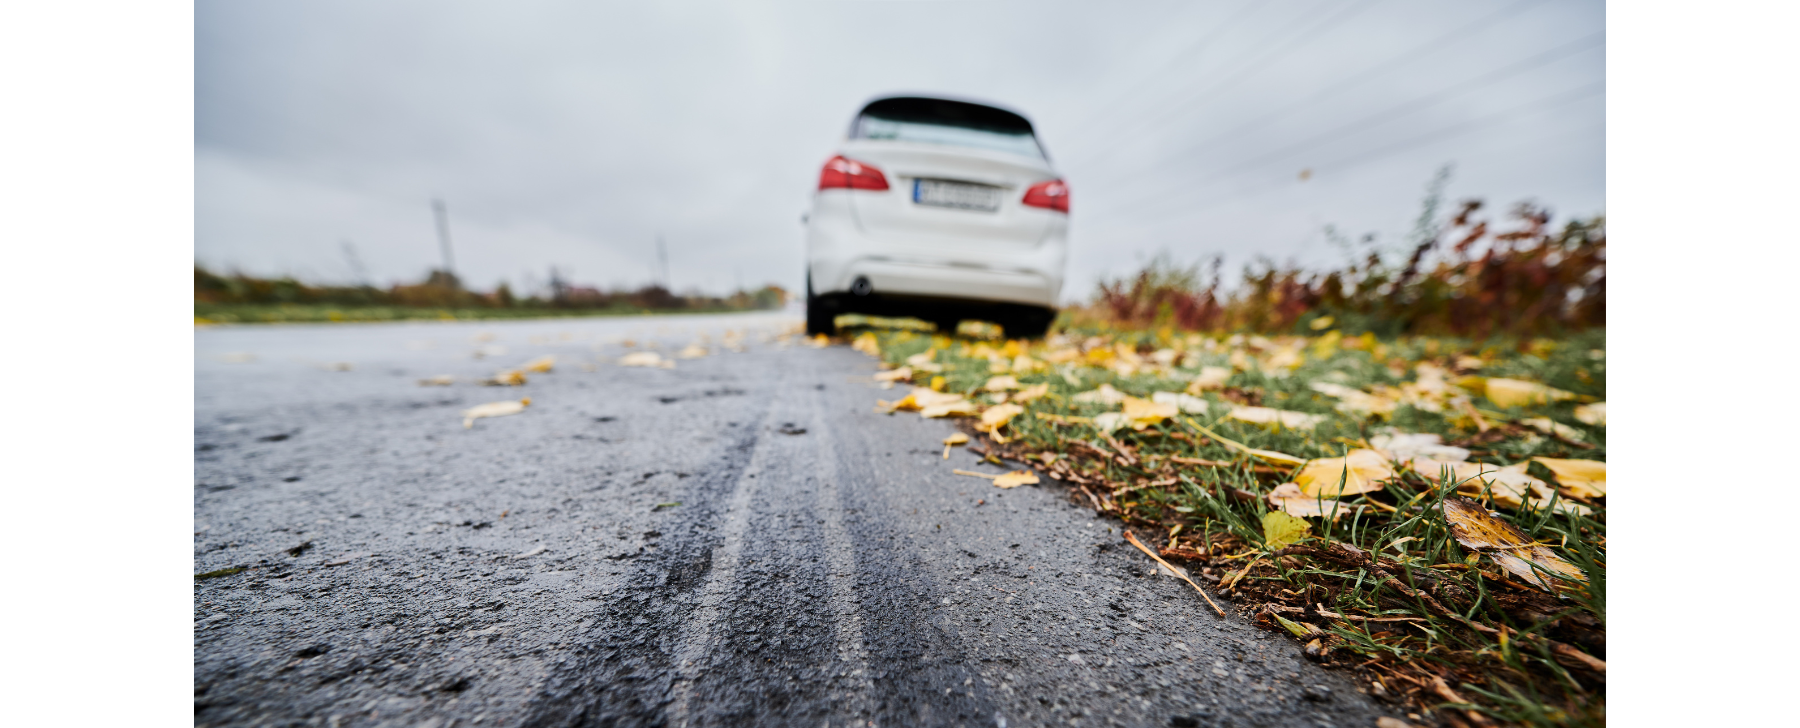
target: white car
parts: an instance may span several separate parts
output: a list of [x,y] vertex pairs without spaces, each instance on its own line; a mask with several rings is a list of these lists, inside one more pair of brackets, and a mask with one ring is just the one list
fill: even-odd
[[810,334],[833,333],[835,316],[848,313],[919,317],[949,332],[964,318],[999,323],[1009,337],[1041,337],[1055,318],[1067,253],[1069,190],[1052,167],[1028,120],[1018,113],[987,104],[941,98],[898,96],[875,99],[860,110],[837,154],[824,165],[807,223],[807,329]]

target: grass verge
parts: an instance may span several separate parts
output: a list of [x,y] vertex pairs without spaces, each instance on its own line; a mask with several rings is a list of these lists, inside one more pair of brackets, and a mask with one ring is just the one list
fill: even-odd
[[[1041,343],[963,340],[913,331],[851,331],[855,348],[880,358],[889,369],[877,378],[914,389],[879,409],[959,417],[974,450],[993,464],[1019,463],[1070,486],[1069,498],[1117,518],[1142,540],[1262,628],[1288,635],[1326,667],[1350,670],[1369,694],[1450,725],[1603,725],[1605,720],[1605,456],[1604,395],[1604,331],[1553,340],[1344,337],[1338,333],[1276,338],[1119,331],[1064,334]],[[1517,529],[1525,542],[1497,547],[1471,540],[1457,513],[1492,520],[1495,530]],[[1574,477],[1570,462],[1600,467],[1599,481]],[[1356,450],[1380,455],[1359,466]]]

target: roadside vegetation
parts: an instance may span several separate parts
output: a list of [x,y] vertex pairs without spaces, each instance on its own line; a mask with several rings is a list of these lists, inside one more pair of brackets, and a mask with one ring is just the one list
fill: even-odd
[[195,315],[197,323],[242,323],[496,319],[638,314],[675,312],[700,313],[780,308],[785,301],[785,291],[773,285],[724,297],[675,294],[655,284],[632,290],[606,291],[568,283],[552,275],[548,296],[516,297],[505,283],[486,293],[467,290],[455,276],[435,270],[422,282],[387,287],[310,285],[291,278],[259,278],[239,273],[220,274],[197,265],[195,269]]
[[885,365],[876,378],[893,393],[875,404],[880,411],[957,418],[962,431],[942,446],[966,446],[1000,470],[962,473],[1006,488],[1054,479],[1068,485],[1071,500],[1119,519],[1130,542],[1195,587],[1197,610],[1228,610],[1299,642],[1310,659],[1352,672],[1366,691],[1426,721],[1454,725],[1605,725],[1606,446],[1603,222],[1576,221],[1552,232],[1544,212],[1520,206],[1508,232],[1492,232],[1467,202],[1434,227],[1435,201],[1429,201],[1410,251],[1391,260],[1371,248],[1342,270],[1321,273],[1254,267],[1232,294],[1221,293],[1217,277],[1158,258],[1137,275],[1104,283],[1090,305],[1067,314],[1060,332],[1039,342],[983,338],[979,326],[955,336],[864,320],[844,338]]

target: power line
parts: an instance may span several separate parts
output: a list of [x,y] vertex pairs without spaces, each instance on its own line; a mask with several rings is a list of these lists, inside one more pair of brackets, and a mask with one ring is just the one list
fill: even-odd
[[[1440,141],[1506,121],[1519,114],[1546,110],[1605,93],[1605,81],[1599,81],[1533,103],[1514,107],[1422,135],[1414,136],[1397,143],[1375,148],[1358,155],[1320,166],[1320,169],[1342,171],[1422,146]],[[1213,198],[1185,211],[1189,213],[1205,210],[1224,202],[1272,190],[1281,185],[1272,185],[1263,189],[1243,191],[1237,194]],[[1110,211],[1114,216],[1141,208],[1143,205],[1132,204]],[[1149,200],[1159,203],[1174,199],[1170,197],[1140,198],[1137,202]],[[1189,198],[1201,196],[1191,191],[1186,191]],[[1214,184],[1224,183],[1229,180],[1217,179]],[[1107,211],[1102,211],[1101,219],[1105,219]]]
[[1548,0],[1521,0],[1500,10],[1457,28],[1350,78],[1330,84],[1324,90],[1305,99],[1280,107],[1194,145],[1193,148],[1208,146],[1272,120],[1282,115],[1340,94],[1369,80],[1386,74],[1406,64],[1428,55],[1453,42],[1492,28],[1496,23],[1543,3]]
[[[1246,79],[1282,57],[1297,44],[1307,41],[1326,31],[1333,29],[1375,4],[1378,0],[1363,0],[1363,2],[1345,6],[1337,14],[1329,16],[1289,37],[1285,43],[1271,47],[1270,51],[1249,60],[1226,73],[1220,73],[1223,79],[1217,83],[1194,93],[1164,109],[1164,113],[1153,113],[1140,119],[1148,119],[1148,127],[1153,128],[1169,117],[1178,116],[1207,95]],[[1135,123],[1120,130],[1111,138],[1120,141],[1094,154],[1112,153],[1122,144],[1142,140],[1142,135],[1132,134],[1146,123]]]
[[[1150,80],[1187,61],[1189,57],[1209,49],[1216,38],[1226,30],[1258,11],[1271,5],[1261,0],[1247,0],[1236,12],[1216,26],[1203,38],[1188,46],[1162,66],[1152,72],[1138,77],[1140,81]],[[1078,135],[1092,129],[1093,125],[1119,108],[1118,102],[1131,98],[1144,84],[1138,83],[1124,93],[1113,96],[1110,102],[1098,105],[1096,113],[1090,115],[1074,127]]]
[[[1440,103],[1472,92],[1572,55],[1604,45],[1604,32],[1599,32],[1564,44],[1488,73],[1415,98],[1334,128],[1312,137],[1248,159],[1216,172],[1217,176],[1227,175],[1253,168],[1268,161],[1322,146],[1398,118],[1413,114]],[[1185,155],[1170,160],[1180,160]],[[1190,147],[1188,154],[1196,150]]]

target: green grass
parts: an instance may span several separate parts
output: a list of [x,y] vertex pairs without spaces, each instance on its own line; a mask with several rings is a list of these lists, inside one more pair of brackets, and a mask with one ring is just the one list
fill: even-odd
[[[1240,455],[1187,424],[1186,419],[1251,447],[1307,458],[1338,457],[1385,428],[1442,435],[1446,443],[1474,437],[1477,425],[1457,408],[1434,412],[1403,405],[1384,421],[1335,412],[1337,400],[1307,388],[1310,381],[1328,380],[1366,391],[1377,385],[1397,385],[1412,377],[1410,370],[1389,370],[1390,362],[1452,364],[1460,355],[1484,358],[1480,376],[1528,379],[1595,399],[1605,399],[1604,330],[1553,341],[1479,341],[1413,338],[1364,341],[1364,349],[1309,350],[1305,362],[1285,377],[1237,370],[1226,383],[1231,392],[1260,398],[1263,406],[1329,416],[1313,430],[1267,428],[1223,418],[1227,398],[1207,391],[1212,413],[1168,420],[1145,431],[1119,430],[1112,437],[1135,451],[1136,466],[1098,457],[1078,442],[1113,450],[1104,435],[1088,425],[1058,424],[1038,414],[1089,417],[1118,407],[1076,404],[1070,398],[1104,384],[1143,398],[1158,390],[1180,392],[1200,366],[1228,366],[1229,351],[1206,351],[1198,338],[1160,337],[1150,332],[1093,332],[1112,340],[1192,352],[1173,372],[1126,375],[1076,362],[1016,376],[1025,385],[1048,383],[1051,391],[1008,425],[1009,446],[986,445],[1021,460],[1051,453],[1066,461],[1115,515],[1154,544],[1212,552],[1214,558],[1195,562],[1205,573],[1233,574],[1257,556],[1225,561],[1223,555],[1262,551],[1264,501],[1233,498],[1234,490],[1261,496],[1286,478],[1237,467],[1178,465],[1172,457],[1238,462]],[[1381,557],[1383,568],[1406,583],[1435,585],[1425,591],[1460,617],[1438,614],[1423,599],[1391,589],[1361,567],[1306,555],[1270,560],[1238,584],[1240,603],[1309,607],[1318,603],[1339,614],[1414,618],[1413,626],[1282,614],[1334,636],[1327,641],[1340,662],[1380,661],[1388,669],[1420,678],[1438,674],[1470,704],[1449,707],[1435,692],[1388,678],[1388,688],[1416,709],[1476,709],[1498,720],[1531,725],[1604,725],[1604,677],[1573,673],[1553,658],[1538,633],[1567,643],[1581,622],[1605,624],[1605,502],[1590,503],[1592,516],[1571,515],[1546,507],[1501,511],[1501,516],[1584,571],[1589,584],[1560,599],[1489,578],[1498,569],[1465,551],[1448,530],[1440,505],[1457,484],[1430,482],[1411,474],[1380,491],[1348,497],[1348,506],[1368,506],[1338,520],[1312,518],[1313,537],[1300,545],[1321,550],[1336,541]],[[1572,415],[1576,402],[1504,409],[1476,394],[1472,405],[1499,421],[1543,416],[1578,430],[1588,449],[1516,428],[1501,440],[1468,445],[1477,460],[1506,466],[1535,456],[1606,460],[1606,428],[1579,423]],[[982,385],[995,373],[972,341],[902,331],[877,333],[883,360],[899,367],[908,356],[934,348],[946,389],[980,400]],[[1506,644],[1461,622],[1465,620],[1511,633]],[[1028,352],[1041,359],[1051,347],[1039,345]],[[1173,486],[1144,486],[1173,477]]]
[[668,310],[623,308],[593,309],[516,308],[433,308],[386,306],[355,307],[305,304],[217,304],[195,303],[195,315],[197,323],[282,323],[371,322],[413,320],[475,320],[606,317],[647,315],[720,313],[739,311],[740,309],[721,308]]

